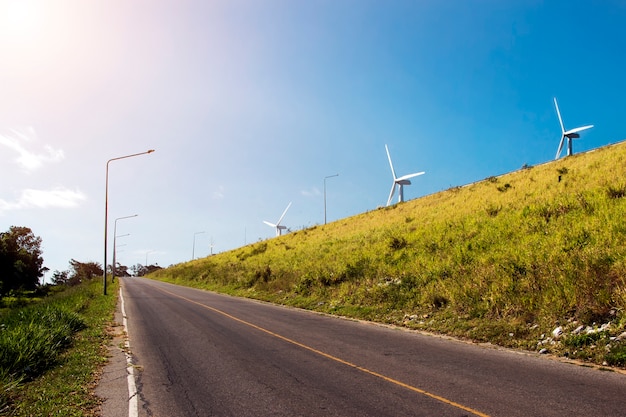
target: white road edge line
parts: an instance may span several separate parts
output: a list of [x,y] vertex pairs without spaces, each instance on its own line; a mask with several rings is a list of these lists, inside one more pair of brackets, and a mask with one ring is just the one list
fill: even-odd
[[125,353],[127,364],[127,380],[129,397],[128,402],[128,417],[138,417],[138,408],[137,393],[134,374],[134,369],[130,353],[129,332],[128,334],[127,318],[125,310],[122,288],[120,285],[120,295],[121,311],[123,318],[123,326],[126,334],[125,343],[126,348]]

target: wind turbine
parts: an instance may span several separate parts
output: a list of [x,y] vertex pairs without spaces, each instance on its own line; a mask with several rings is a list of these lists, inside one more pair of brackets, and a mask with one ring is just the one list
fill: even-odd
[[392,186],[387,203],[388,207],[390,205],[397,186],[399,193],[398,202],[404,202],[403,187],[405,185],[409,185],[412,183],[409,179],[423,174],[426,172],[421,172],[405,175],[401,177],[396,177],[396,175],[387,145],[385,145],[386,150],[392,173],[394,182],[393,182]]
[[282,234],[282,230],[286,230],[286,226],[281,225],[280,223],[284,217],[286,213],[290,207],[292,203],[290,202],[282,214],[278,221],[274,224],[267,221],[262,221],[266,224],[276,229],[276,236],[280,236]]
[[555,160],[559,158],[564,144],[565,138],[567,138],[567,156],[571,156],[573,152],[572,151],[572,140],[576,138],[580,138],[579,132],[593,127],[593,125],[589,125],[581,127],[579,127],[566,131],[562,120],[556,98],[554,98],[554,102],[557,113],[562,131],[560,142],[555,158]]

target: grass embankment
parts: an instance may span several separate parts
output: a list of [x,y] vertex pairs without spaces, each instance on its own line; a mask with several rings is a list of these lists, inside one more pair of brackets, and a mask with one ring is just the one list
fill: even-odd
[[448,190],[411,201],[296,232],[203,259],[171,267],[153,274],[153,278],[347,316],[416,328],[509,347],[543,351],[609,365],[624,366],[626,359],[626,341],[619,341],[626,324],[626,215],[626,144],[619,144]]
[[26,307],[4,310],[0,316],[0,415],[17,416],[74,416],[97,415],[99,402],[92,392],[98,371],[106,360],[105,342],[107,338],[106,325],[111,321],[117,298],[115,283],[107,296],[102,295],[102,282],[93,281],[71,288]]

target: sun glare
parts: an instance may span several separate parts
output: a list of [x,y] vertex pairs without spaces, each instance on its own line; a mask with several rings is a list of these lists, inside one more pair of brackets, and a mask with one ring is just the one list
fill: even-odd
[[10,41],[16,41],[36,37],[40,31],[43,23],[43,5],[40,1],[17,0],[5,0],[0,3],[0,30],[3,37]]

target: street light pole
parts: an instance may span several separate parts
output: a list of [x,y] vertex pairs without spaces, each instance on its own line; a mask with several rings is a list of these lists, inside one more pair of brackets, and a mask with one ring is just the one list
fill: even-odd
[[324,223],[325,225],[327,221],[326,216],[326,179],[329,178],[336,177],[340,174],[337,173],[337,174],[324,177]]
[[[116,275],[116,240],[117,236],[116,231],[117,221],[122,219],[126,219],[139,216],[136,214],[134,215],[126,216],[124,217],[116,218],[114,224],[114,235],[113,250],[112,271],[112,280],[111,280],[113,283]],[[126,236],[128,235],[124,235],[122,236]]]
[[193,243],[192,256],[192,260],[196,259],[195,258],[195,245],[196,235],[206,233],[203,231],[201,232],[195,232],[194,235]]
[[130,235],[131,234],[117,235],[114,234],[113,252],[113,256],[112,267],[113,265],[112,272],[112,282],[114,282],[114,279],[116,275],[116,260],[117,248],[120,246],[126,246],[126,244],[118,245],[116,243],[116,238],[119,237],[125,237]]
[[107,281],[106,277],[107,259],[107,242],[108,220],[108,181],[109,163],[113,161],[151,153],[155,151],[152,149],[145,152],[128,155],[115,158],[109,159],[106,164],[106,174],[105,191],[105,195],[104,234],[104,251],[103,274],[103,292],[105,296],[107,293]]
[[145,259],[145,265],[144,265],[147,269],[148,263],[148,254],[154,252],[154,250],[150,250],[146,252]]

